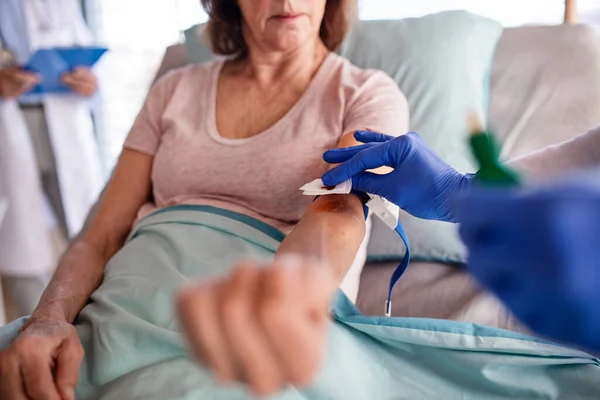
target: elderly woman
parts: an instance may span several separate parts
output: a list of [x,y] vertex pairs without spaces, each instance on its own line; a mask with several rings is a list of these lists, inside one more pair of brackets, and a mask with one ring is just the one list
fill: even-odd
[[[316,200],[302,195],[297,188],[321,175],[327,168],[321,154],[332,147],[354,145],[353,132],[364,128],[398,135],[408,131],[408,108],[406,100],[393,81],[382,72],[359,69],[334,53],[345,37],[354,16],[355,0],[202,0],[210,18],[207,34],[215,52],[228,57],[216,62],[185,67],[169,74],[155,84],[131,130],[111,180],[88,227],[64,256],[39,305],[14,342],[0,357],[0,392],[3,398],[72,399],[83,351],[73,322],[102,281],[107,263],[122,247],[135,222],[156,210],[178,205],[206,205],[240,213],[273,226],[288,234],[275,257],[297,254],[323,261],[337,286],[348,270],[365,234],[365,219],[361,199],[354,194],[324,196]],[[299,302],[310,301],[309,295],[296,297]],[[276,283],[262,292],[278,291]]]

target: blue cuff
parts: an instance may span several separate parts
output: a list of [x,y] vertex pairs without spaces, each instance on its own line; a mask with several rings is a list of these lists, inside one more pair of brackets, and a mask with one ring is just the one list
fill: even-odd
[[365,221],[367,219],[369,214],[369,210],[366,204],[370,199],[370,198],[366,193],[358,191],[353,189],[352,191],[351,189],[351,193],[356,195],[357,196],[358,196],[361,201],[363,208]]

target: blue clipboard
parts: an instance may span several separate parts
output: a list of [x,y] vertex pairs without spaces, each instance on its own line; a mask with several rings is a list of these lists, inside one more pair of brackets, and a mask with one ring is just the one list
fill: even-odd
[[72,47],[70,48],[47,48],[36,51],[24,67],[25,70],[37,73],[41,76],[41,82],[27,93],[25,95],[52,93],[67,93],[71,90],[61,82],[62,75],[71,71],[76,67],[80,66],[92,68],[106,52],[107,48],[97,47]]

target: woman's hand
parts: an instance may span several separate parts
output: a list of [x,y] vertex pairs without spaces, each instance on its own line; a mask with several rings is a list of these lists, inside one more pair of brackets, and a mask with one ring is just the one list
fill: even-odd
[[0,68],[0,98],[17,98],[29,91],[31,89],[40,82],[40,78],[37,74],[25,71],[19,67],[7,67],[5,68]]
[[287,384],[307,385],[318,371],[322,358],[330,303],[337,288],[337,281],[329,268],[318,264],[303,263],[296,258],[281,257],[273,266],[263,267],[249,263],[241,264],[229,277],[213,282],[200,282],[185,289],[179,294],[177,307],[182,328],[196,357],[210,368],[220,380],[226,383],[237,381],[247,383],[258,395],[268,395],[280,390]]
[[12,345],[0,354],[0,399],[21,400],[42,399],[61,400],[74,399],[73,391],[78,381],[83,349],[76,331],[71,323],[88,301],[92,293],[102,282],[105,266],[110,258],[120,249],[135,220],[138,210],[150,196],[151,190],[150,179],[153,157],[130,150],[124,150],[114,170],[113,175],[97,206],[90,216],[83,231],[64,255],[30,320]]
[[78,381],[80,365],[84,354],[83,349],[76,331],[73,325],[66,322],[50,320],[39,320],[27,325],[10,347],[0,353],[0,398],[15,400],[75,400],[74,391]]
[[[354,136],[363,145],[331,150],[324,154],[325,161],[333,164],[342,163],[325,173],[322,178],[324,185],[335,186],[351,178],[353,189],[381,196],[418,218],[455,222],[451,212],[451,201],[455,194],[469,184],[469,177],[458,172],[443,161],[424,141],[418,134],[412,132],[396,138],[378,133],[366,131],[357,131]],[[393,171],[384,175],[379,175],[366,171],[383,166],[392,167]]]
[[63,75],[62,79],[63,83],[69,87],[73,92],[86,97],[90,97],[97,91],[98,87],[97,79],[93,72],[89,68],[83,67],[77,67],[71,72]]

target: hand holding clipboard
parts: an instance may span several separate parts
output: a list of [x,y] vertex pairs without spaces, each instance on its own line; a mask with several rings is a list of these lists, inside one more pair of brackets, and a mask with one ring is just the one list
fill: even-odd
[[72,92],[72,88],[76,87],[78,78],[83,80],[88,69],[94,66],[107,50],[106,48],[96,47],[75,47],[71,48],[58,48],[40,49],[31,57],[28,63],[24,66],[24,70],[38,74],[40,78],[40,82],[25,95],[37,95],[49,93],[67,93]]

